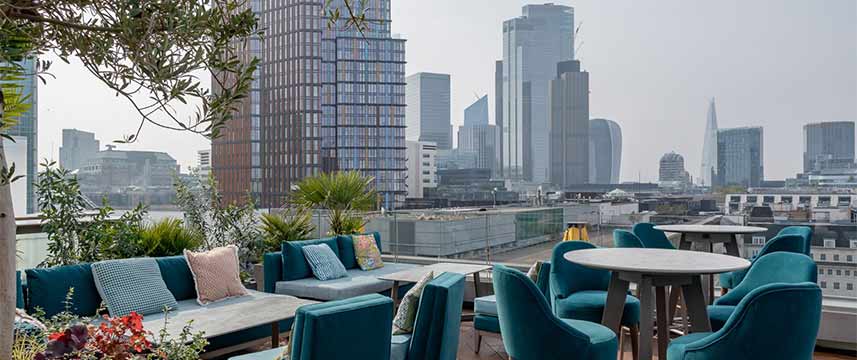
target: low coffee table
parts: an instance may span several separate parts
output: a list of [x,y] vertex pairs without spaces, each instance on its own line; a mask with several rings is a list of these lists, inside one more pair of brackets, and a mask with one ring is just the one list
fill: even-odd
[[434,278],[445,272],[458,273],[467,276],[472,274],[474,281],[475,298],[480,296],[480,272],[488,270],[493,267],[489,265],[453,263],[436,263],[431,265],[405,270],[380,276],[377,279],[393,282],[391,293],[391,297],[394,303],[394,313],[399,305],[398,289],[401,283],[417,283],[427,272],[434,272]]

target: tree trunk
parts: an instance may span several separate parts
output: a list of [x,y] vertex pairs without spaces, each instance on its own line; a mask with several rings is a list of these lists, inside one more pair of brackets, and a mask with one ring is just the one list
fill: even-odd
[[[16,296],[15,266],[16,256],[16,228],[10,184],[0,181],[0,305],[0,342],[0,359],[11,359],[13,339],[12,331],[14,323]],[[3,145],[3,138],[0,136],[0,168],[6,168],[6,157]],[[4,104],[2,94],[0,92],[0,118],[2,118]]]

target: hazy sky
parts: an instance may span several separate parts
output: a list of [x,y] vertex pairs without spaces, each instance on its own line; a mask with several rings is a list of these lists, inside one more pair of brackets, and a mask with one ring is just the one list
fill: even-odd
[[[584,69],[590,72],[590,116],[617,120],[623,132],[622,180],[656,180],[659,156],[672,150],[684,155],[687,169],[694,177],[698,175],[708,98],[716,97],[720,127],[764,126],[764,173],[769,180],[793,176],[802,167],[801,128],[805,123],[829,120],[857,120],[857,2],[850,0],[787,1],[777,0],[584,0],[553,2],[574,6],[576,23],[582,27],[576,42]],[[522,4],[540,3],[515,0],[393,0],[393,31],[407,37],[407,75],[421,71],[448,73],[452,76],[452,121],[457,128],[463,121],[463,110],[479,96],[488,93],[493,123],[494,61],[501,58],[502,21],[520,15]],[[57,62],[52,70],[58,78],[39,88],[40,156],[58,158],[62,127],[95,131],[103,143],[134,130],[136,116],[125,101],[115,97],[76,64],[68,65]],[[193,164],[196,150],[209,146],[203,137],[146,127],[138,144],[121,148],[166,150],[183,165]]]

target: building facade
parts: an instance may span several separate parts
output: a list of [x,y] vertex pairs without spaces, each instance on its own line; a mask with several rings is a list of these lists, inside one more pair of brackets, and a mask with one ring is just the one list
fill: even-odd
[[178,172],[177,161],[165,152],[145,151],[127,151],[115,150],[112,146],[108,146],[108,150],[100,151],[81,168],[78,175],[82,190],[119,191],[129,187],[135,187],[143,189],[152,188],[161,188],[172,189],[174,178]]
[[590,121],[589,140],[589,182],[593,184],[618,184],[620,181],[620,174],[622,150],[622,134],[621,129],[618,124],[614,121],[606,119],[593,119]]
[[840,121],[836,122],[824,122],[808,124],[803,127],[803,173],[833,169],[846,169],[854,167],[855,159],[855,123],[851,121]]
[[504,159],[503,154],[504,150],[503,109],[504,100],[503,93],[503,86],[504,82],[503,69],[503,64],[502,60],[497,60],[495,63],[495,73],[494,79],[495,83],[494,94],[494,113],[495,118],[494,123],[497,128],[498,137],[496,147],[497,152],[496,156],[498,164],[495,172],[497,177],[503,178],[503,169]]
[[542,155],[550,158],[550,183],[565,189],[572,185],[589,183],[589,73],[581,70],[579,61],[573,60],[558,63],[556,78],[551,80],[548,99],[550,107],[550,151]]
[[408,170],[407,181],[407,198],[424,198],[424,189],[429,188],[436,188],[438,184],[437,165],[436,166],[437,145],[431,142],[425,142],[407,141],[407,166]]
[[763,129],[759,127],[744,127],[718,130],[717,137],[717,154],[718,166],[714,186],[726,186],[735,185],[747,187],[759,186],[764,179],[763,156]]
[[38,205],[35,193],[35,186],[38,176],[38,80],[36,74],[36,64],[34,59],[28,59],[18,63],[23,67],[25,74],[18,80],[13,81],[19,87],[22,101],[30,106],[16,119],[16,124],[6,131],[6,134],[16,138],[27,139],[23,144],[26,152],[25,163],[16,163],[16,175],[25,175],[19,181],[26,185],[26,213],[34,213],[38,211]]
[[499,176],[499,133],[496,126],[488,123],[488,100],[487,95],[482,97],[474,103],[465,109],[464,126],[460,127],[458,131],[458,150],[470,153],[470,152],[476,152],[476,161],[475,168],[488,169],[495,176]]
[[406,122],[407,126],[406,137],[407,141],[425,141],[437,143],[438,149],[447,150],[452,148],[451,102],[450,75],[420,72],[406,77],[407,86],[405,91],[407,107],[406,112]]
[[549,83],[556,75],[555,69],[558,62],[574,59],[574,13],[571,7],[552,4],[524,5],[521,16],[503,22],[503,40],[502,79],[503,83],[502,110],[501,128],[502,132],[502,165],[505,178],[539,183],[548,181],[550,162],[546,155],[549,151],[550,111],[548,105],[548,95]]
[[712,186],[717,174],[718,164],[718,139],[717,141],[718,129],[717,118],[714,97],[710,101],[706,118],[706,125],[703,142],[702,157],[699,179],[702,186]]
[[674,152],[670,152],[662,156],[659,162],[659,183],[663,186],[673,187],[676,186],[684,186],[690,182],[689,175],[685,169],[684,157]]
[[79,169],[88,163],[100,150],[100,141],[96,139],[94,133],[73,129],[62,129],[62,144],[59,150],[60,162],[60,166],[66,169],[73,170]]
[[489,125],[488,96],[484,95],[477,100],[465,109],[464,114],[464,126],[474,126]]
[[205,177],[209,176],[211,172],[211,149],[197,150],[197,158],[196,169],[197,175]]
[[212,168],[226,201],[240,200],[249,192],[261,207],[280,207],[292,186],[305,177],[336,170],[355,170],[372,177],[384,205],[389,208],[406,196],[405,113],[405,40],[391,36],[390,0],[376,0],[366,3],[366,30],[361,33],[354,27],[346,27],[343,19],[329,27],[323,6],[343,7],[343,1],[307,0],[250,0],[249,5],[259,16],[262,28],[266,29],[264,37],[254,39],[242,50],[247,59],[257,55],[261,62],[248,98],[212,145]]

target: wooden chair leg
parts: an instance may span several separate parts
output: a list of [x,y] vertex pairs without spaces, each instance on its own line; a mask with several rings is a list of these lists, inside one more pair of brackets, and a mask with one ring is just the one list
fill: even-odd
[[639,335],[640,337],[639,325],[634,325],[630,327],[630,335],[632,350],[632,360],[639,360],[638,354],[639,348],[639,340],[640,342]]
[[474,337],[475,341],[474,346],[474,352],[478,354],[480,352],[480,348],[482,339],[482,336],[479,331],[474,329]]
[[625,333],[624,328],[621,328],[619,334],[618,342],[619,356],[619,360],[623,360],[624,358],[624,343]]

